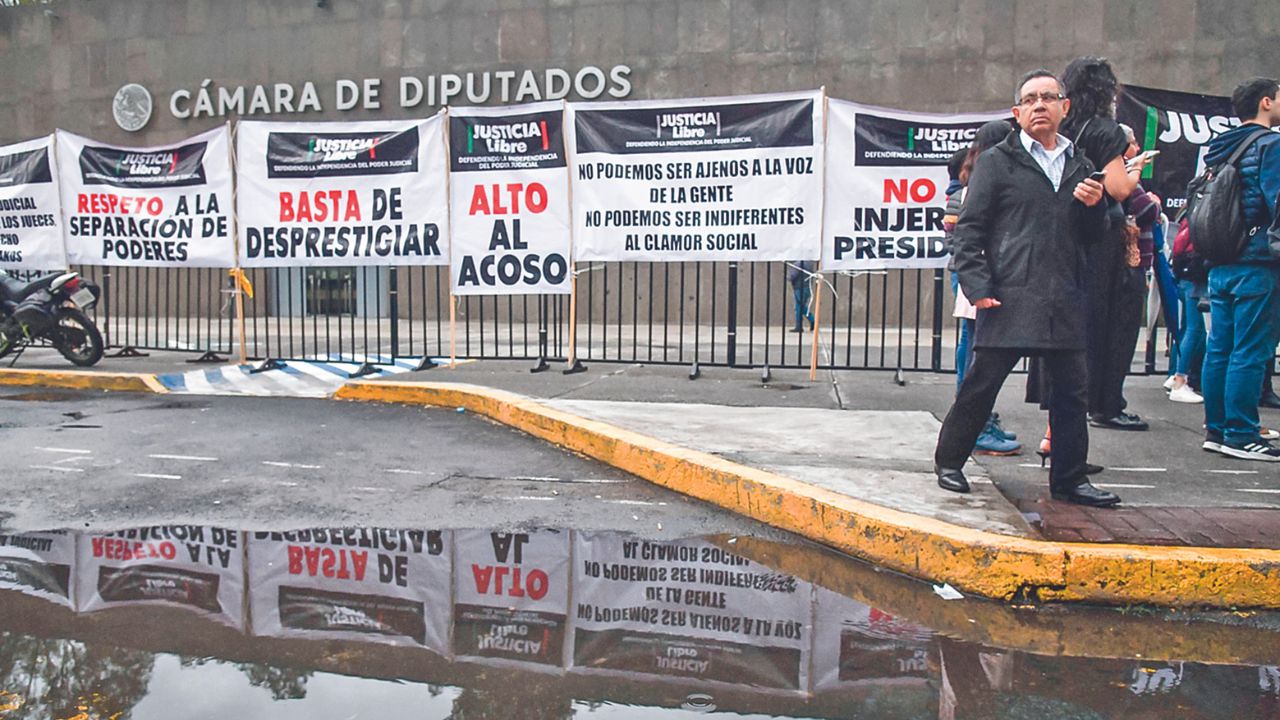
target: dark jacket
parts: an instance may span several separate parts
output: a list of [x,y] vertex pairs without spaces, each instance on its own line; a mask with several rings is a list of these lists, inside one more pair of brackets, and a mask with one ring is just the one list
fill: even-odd
[[[1269,263],[1274,261],[1268,250],[1266,227],[1270,224],[1276,209],[1277,198],[1280,194],[1280,134],[1273,133],[1255,141],[1238,161],[1240,173],[1244,217],[1249,227],[1262,227],[1264,231],[1255,232],[1236,263]],[[1206,166],[1212,166],[1225,161],[1243,140],[1261,127],[1255,124],[1245,124],[1219,135],[1211,140],[1205,158]]]
[[1073,198],[1073,189],[1093,171],[1093,165],[1080,153],[1068,157],[1058,192],[1022,144],[1017,132],[979,157],[970,179],[967,196],[955,230],[955,265],[964,293],[969,299],[996,298],[1003,306],[977,312],[975,347],[1021,349],[1032,353],[1043,350],[1083,350],[1085,346],[1085,244],[1101,239],[1106,229],[1106,202],[1088,208]]

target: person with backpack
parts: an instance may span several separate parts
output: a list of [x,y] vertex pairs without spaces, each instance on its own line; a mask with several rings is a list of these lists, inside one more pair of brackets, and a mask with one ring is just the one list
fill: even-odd
[[1192,181],[1188,188],[1190,241],[1207,262],[1210,327],[1202,376],[1206,434],[1202,448],[1236,458],[1280,462],[1280,450],[1260,436],[1258,406],[1266,364],[1273,357],[1280,318],[1280,261],[1269,249],[1267,228],[1275,215],[1280,194],[1280,135],[1269,130],[1280,124],[1280,84],[1272,78],[1254,78],[1239,85],[1232,94],[1232,108],[1243,124],[1212,139],[1205,157],[1206,173]]

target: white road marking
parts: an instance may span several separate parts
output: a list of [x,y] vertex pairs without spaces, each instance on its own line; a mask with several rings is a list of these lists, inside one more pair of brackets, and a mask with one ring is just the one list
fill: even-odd
[[1263,494],[1280,494],[1280,489],[1256,489],[1243,488],[1235,490],[1241,492]]
[[1020,463],[1018,467],[1037,468],[1043,468],[1047,469],[1047,466],[1043,466],[1038,464],[1032,463]]
[[290,487],[298,487],[299,483],[291,481],[277,481],[276,484],[281,486]]
[[45,447],[36,447],[35,449],[49,452],[73,454],[92,454],[92,450],[80,449]]
[[135,477],[154,479],[179,480],[183,477],[179,475],[143,473],[134,473]]
[[1127,472],[1150,473],[1167,472],[1167,468],[1141,467],[1113,467],[1109,469],[1118,472]]
[[316,465],[299,464],[274,461],[262,461],[262,464],[270,466],[288,468],[311,469],[322,469],[322,466]]
[[425,474],[421,471],[393,468],[385,470],[386,473],[395,474],[403,474],[421,475]]
[[1208,470],[1207,473],[1230,475],[1254,475],[1259,474],[1259,471],[1253,470]]
[[546,501],[550,501],[560,499],[556,497],[532,496],[517,496],[511,497],[495,496],[494,499],[505,500],[523,500]]
[[656,502],[633,500],[624,500],[610,500],[605,502],[613,504],[634,505],[655,506],[653,505],[662,506],[668,505],[666,502]]
[[358,486],[351,489],[355,490],[371,492],[393,492],[394,490],[390,488],[384,488],[368,486]]
[[1158,486],[1153,485],[1139,484],[1109,483],[1092,483],[1095,487],[1102,488],[1133,489],[1154,489]]
[[272,393],[259,383],[255,382],[253,376],[248,374],[248,368],[235,367],[224,368],[222,375],[238,393],[254,396],[268,396]]
[[35,469],[44,469],[62,472],[83,473],[85,469],[62,467],[51,465],[31,465],[30,468]]
[[83,462],[92,462],[93,458],[83,455],[74,456],[55,461],[53,461],[52,465],[60,465]]
[[219,461],[217,457],[193,456],[166,454],[149,454],[147,457],[155,459],[182,460],[186,461],[213,462]]

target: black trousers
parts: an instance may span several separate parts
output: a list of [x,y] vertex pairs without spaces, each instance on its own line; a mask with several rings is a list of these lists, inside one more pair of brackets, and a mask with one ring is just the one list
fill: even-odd
[[1139,269],[1125,266],[1125,245],[1117,238],[1110,236],[1086,250],[1089,271],[1087,293],[1088,332],[1087,343],[1088,383],[1088,412],[1110,418],[1119,415],[1124,408],[1123,385],[1131,365],[1142,321],[1142,311],[1146,295],[1145,274]]
[[[1086,364],[1084,351],[1058,351],[1039,353],[1049,380],[1049,419],[1053,434],[1052,442],[1053,460],[1050,472],[1050,486],[1057,488],[1072,488],[1086,479],[1085,467],[1088,451],[1088,434],[1086,422]],[[978,348],[953,405],[943,422],[935,452],[936,465],[946,468],[961,468],[968,458],[993,408],[1002,385],[1016,364],[1027,353],[1018,349]]]

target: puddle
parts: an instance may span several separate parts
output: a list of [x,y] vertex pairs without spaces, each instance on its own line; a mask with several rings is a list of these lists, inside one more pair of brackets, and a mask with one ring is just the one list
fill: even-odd
[[82,399],[84,395],[74,392],[63,392],[42,390],[38,391],[10,394],[0,394],[0,400],[31,402],[59,402]]
[[195,526],[166,526],[100,534],[61,531],[0,536],[0,720],[11,717],[146,718],[256,717],[655,718],[692,716],[778,718],[1280,718],[1280,618],[1266,614],[1192,614],[1065,608],[1020,609],[973,599],[942,600],[927,585],[874,569],[827,550],[745,537],[715,536],[656,542],[618,533],[549,529],[521,532],[355,528],[262,532]]

